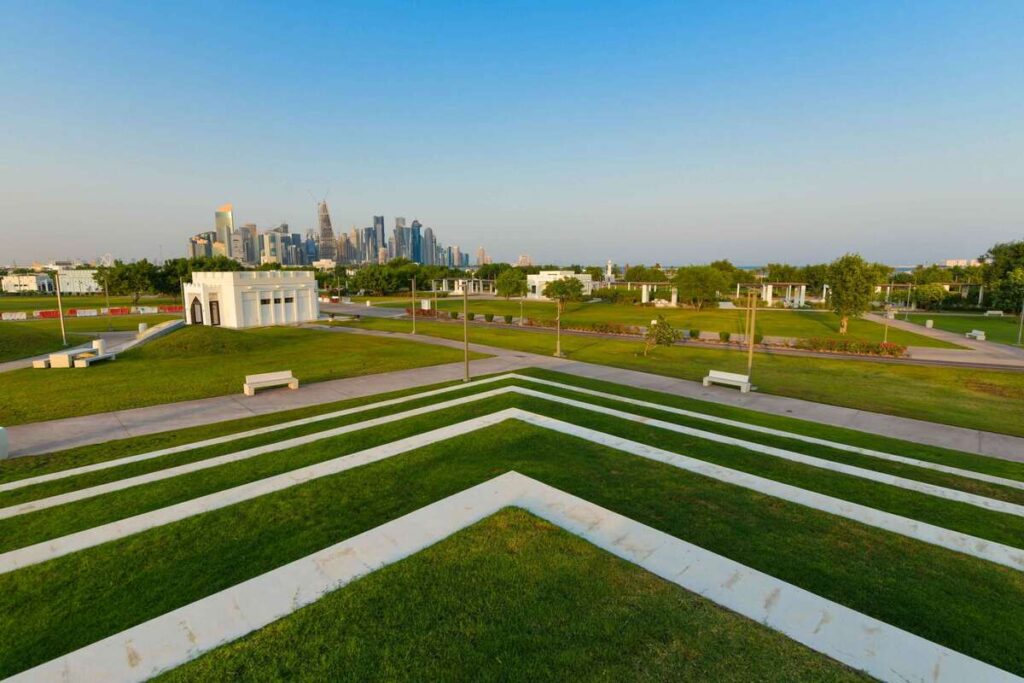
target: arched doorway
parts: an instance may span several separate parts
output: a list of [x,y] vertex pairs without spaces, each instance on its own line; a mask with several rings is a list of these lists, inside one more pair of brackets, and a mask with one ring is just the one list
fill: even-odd
[[203,312],[201,303],[197,297],[194,297],[190,305],[191,311],[191,316],[192,324],[203,324]]

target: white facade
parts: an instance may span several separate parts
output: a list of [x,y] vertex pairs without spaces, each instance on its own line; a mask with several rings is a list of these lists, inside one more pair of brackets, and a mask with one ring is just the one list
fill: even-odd
[[237,272],[193,272],[192,283],[183,285],[185,305],[186,323],[239,328],[292,324],[314,321],[319,318],[318,289],[312,271],[241,271]]
[[103,290],[103,285],[95,280],[94,275],[97,271],[90,269],[70,269],[59,271],[59,276],[60,286],[62,294],[92,294],[101,293]]
[[53,282],[49,275],[44,273],[34,273],[32,274],[8,275],[3,277],[0,286],[5,293],[23,293],[27,292],[46,293],[53,293],[54,289]]
[[579,274],[572,271],[542,271],[538,274],[531,274],[527,276],[527,299],[548,300],[542,293],[548,283],[568,278],[574,278],[580,281],[583,286],[583,296],[590,296],[593,289],[593,285],[591,275],[587,274]]

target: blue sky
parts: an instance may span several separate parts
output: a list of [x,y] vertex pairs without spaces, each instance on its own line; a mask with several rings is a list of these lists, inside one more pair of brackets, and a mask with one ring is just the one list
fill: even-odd
[[466,3],[53,3],[4,1],[0,40],[0,263],[113,254],[128,258],[181,256],[187,236],[212,227],[214,207],[232,201],[237,221],[265,226],[285,221],[301,233],[316,222],[312,195],[327,196],[336,228],[370,225],[373,213],[417,219],[470,252],[482,244],[503,261],[528,252],[538,261],[688,263],[724,257],[739,263],[823,261],[850,250],[893,264],[976,256],[992,243],[1024,236],[1024,2]]

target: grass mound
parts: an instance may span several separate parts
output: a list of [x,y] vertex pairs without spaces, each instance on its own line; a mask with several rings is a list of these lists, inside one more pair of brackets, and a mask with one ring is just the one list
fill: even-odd
[[[7,323],[0,323],[0,362],[25,358],[59,350],[62,346],[60,331],[49,326],[35,326],[36,323]],[[85,341],[86,337],[69,335],[69,343],[75,344]]]
[[290,334],[302,334],[302,331],[277,328],[270,328],[258,330],[237,330],[197,325],[184,328],[139,348],[136,354],[147,359],[170,358],[181,358],[202,355],[211,355],[255,352],[273,347],[280,343],[279,336]]
[[520,510],[508,509],[410,558],[379,571],[238,642],[219,649],[168,674],[162,681],[250,680],[492,680],[728,680],[747,681],[769,675],[780,680],[852,681],[866,678],[766,628],[727,611]]

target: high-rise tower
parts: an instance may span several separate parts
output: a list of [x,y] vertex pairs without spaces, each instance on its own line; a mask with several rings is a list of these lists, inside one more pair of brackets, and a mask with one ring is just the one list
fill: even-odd
[[215,213],[215,229],[217,241],[223,243],[225,251],[229,257],[233,255],[231,252],[231,244],[234,231],[233,216],[233,209],[232,204],[228,203],[218,208]]
[[337,254],[337,243],[334,236],[330,216],[326,202],[325,200],[318,203],[318,215],[320,242],[319,247],[319,254],[321,259],[325,259],[336,260]]

